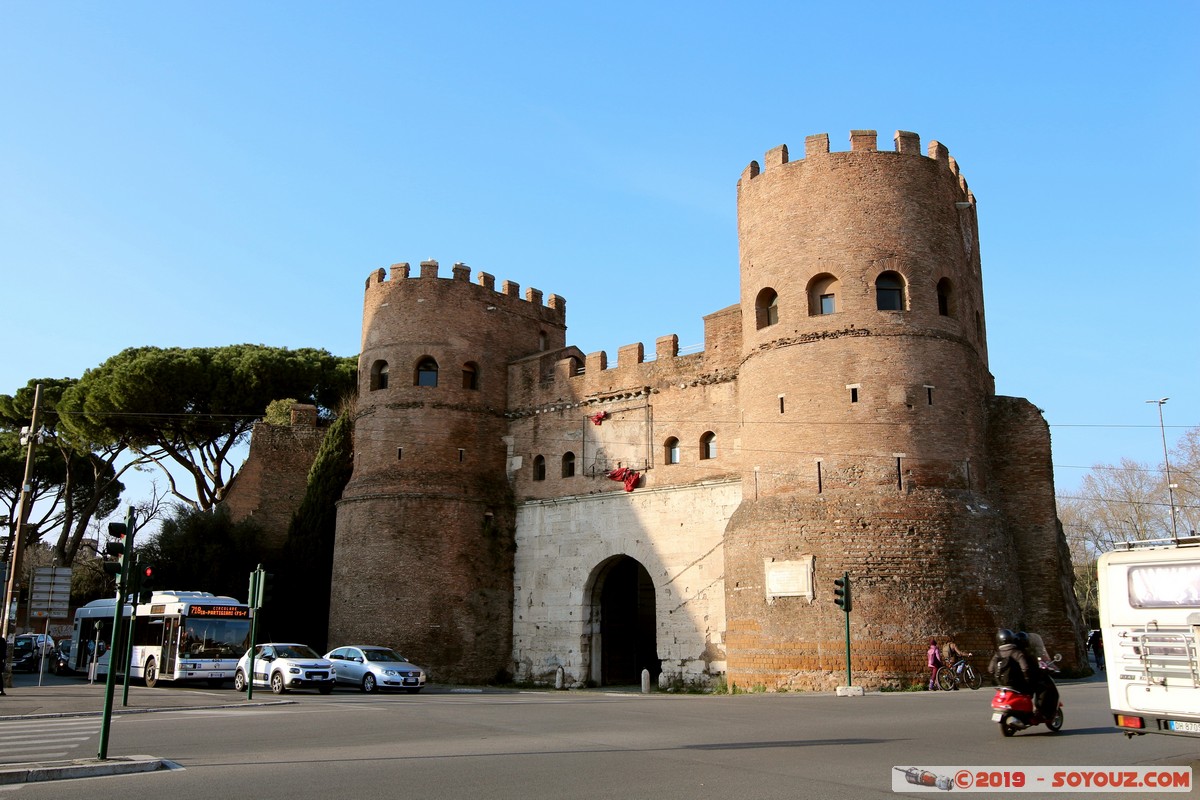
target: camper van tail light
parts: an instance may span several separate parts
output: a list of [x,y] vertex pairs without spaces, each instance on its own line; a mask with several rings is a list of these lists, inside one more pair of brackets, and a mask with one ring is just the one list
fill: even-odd
[[1119,714],[1115,715],[1117,727],[1126,728],[1141,729],[1145,727],[1143,718],[1135,716]]

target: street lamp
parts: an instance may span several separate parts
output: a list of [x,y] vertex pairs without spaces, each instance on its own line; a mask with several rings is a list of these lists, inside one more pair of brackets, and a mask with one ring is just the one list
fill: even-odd
[[1147,403],[1157,404],[1164,455],[1164,465],[1169,496],[1172,536],[1174,543],[1178,545],[1177,524],[1175,513],[1173,491],[1175,487],[1171,479],[1170,469],[1163,417],[1162,406],[1170,399],[1165,397],[1157,400],[1148,400]]

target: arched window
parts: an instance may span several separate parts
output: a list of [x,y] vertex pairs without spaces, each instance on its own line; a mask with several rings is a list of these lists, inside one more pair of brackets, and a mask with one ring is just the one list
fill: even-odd
[[777,324],[779,320],[778,295],[772,288],[765,288],[760,291],[756,300],[756,325],[758,329]]
[[679,440],[674,437],[669,437],[664,444],[664,460],[666,464],[676,464],[680,463],[680,453]]
[[877,310],[884,310],[901,311],[905,310],[904,282],[902,277],[898,272],[888,271],[880,274],[876,281]]
[[938,311],[940,316],[955,316],[954,299],[951,281],[947,278],[942,278],[937,285],[937,291]]
[[546,478],[546,473],[545,458],[541,454],[534,457],[533,468],[533,480],[538,481],[544,481]]
[[468,390],[478,390],[478,366],[473,362],[468,362],[463,365],[462,374],[462,388]]
[[705,460],[714,459],[717,453],[715,433],[710,431],[702,435],[700,439],[700,459]]
[[836,297],[839,287],[839,281],[834,275],[823,273],[813,277],[808,284],[808,312],[810,316],[826,315],[835,313],[837,309]]
[[575,476],[575,453],[567,451],[562,457],[561,476],[564,478],[569,478]]
[[387,388],[388,384],[388,362],[380,360],[373,363],[371,370],[370,381],[370,389],[373,391]]
[[438,385],[438,364],[432,357],[425,357],[418,362],[415,375],[414,385],[418,386],[435,387]]

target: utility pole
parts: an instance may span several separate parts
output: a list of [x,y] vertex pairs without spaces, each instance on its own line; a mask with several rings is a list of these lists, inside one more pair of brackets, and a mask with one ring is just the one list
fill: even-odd
[[1148,400],[1147,403],[1157,404],[1160,424],[1160,432],[1162,439],[1166,480],[1169,496],[1170,512],[1172,535],[1175,544],[1178,545],[1178,535],[1173,493],[1175,486],[1172,482],[1166,441],[1162,407],[1169,399],[1165,397],[1157,400]]
[[[0,624],[0,629],[6,641],[11,641],[10,614],[15,612],[15,604],[21,582],[19,577],[26,533],[27,522],[32,503],[32,478],[35,446],[39,437],[38,430],[42,384],[37,384],[35,388],[32,416],[26,441],[27,447],[27,457],[18,502],[11,563],[4,594],[3,618]],[[0,677],[6,686],[11,684],[11,677],[7,674]],[[11,669],[12,661],[8,660],[8,668]]]

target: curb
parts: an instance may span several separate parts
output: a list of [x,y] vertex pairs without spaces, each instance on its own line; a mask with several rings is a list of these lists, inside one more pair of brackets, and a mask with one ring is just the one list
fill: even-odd
[[41,782],[66,779],[129,774],[155,771],[175,767],[173,763],[160,758],[144,755],[136,755],[102,760],[96,759],[49,762],[44,762],[0,769],[0,785]]

